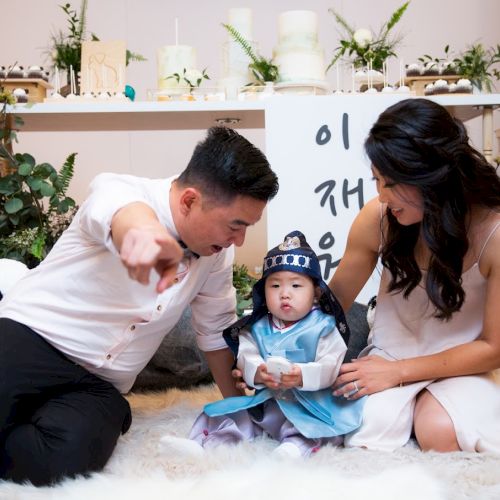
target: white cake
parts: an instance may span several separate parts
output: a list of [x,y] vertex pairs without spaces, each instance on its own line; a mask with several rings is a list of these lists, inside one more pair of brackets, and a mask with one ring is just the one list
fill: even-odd
[[177,73],[182,76],[184,69],[188,70],[196,68],[196,52],[193,47],[184,45],[169,45],[160,48],[157,52],[158,66],[158,88],[164,90],[176,89],[179,87],[185,87],[187,84],[183,82],[178,83],[175,78],[166,78],[173,74]]
[[302,10],[282,12],[278,20],[278,44],[274,51],[274,62],[279,68],[280,82],[292,82],[325,81],[325,70],[324,53],[318,42],[318,21],[316,12]]

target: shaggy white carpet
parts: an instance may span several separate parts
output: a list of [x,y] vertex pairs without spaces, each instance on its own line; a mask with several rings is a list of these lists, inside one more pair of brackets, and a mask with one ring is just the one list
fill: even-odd
[[359,449],[324,448],[308,460],[284,460],[270,454],[277,444],[268,438],[232,447],[224,446],[207,451],[203,460],[185,459],[161,456],[158,450],[158,439],[165,434],[186,436],[195,418],[204,403],[221,397],[213,386],[206,386],[189,391],[171,390],[163,393],[131,395],[129,399],[133,409],[134,420],[130,431],[120,439],[114,454],[103,472],[94,474],[89,478],[67,480],[53,488],[40,488],[0,481],[0,500],[86,500],[90,499],[123,500],[249,500],[253,499],[292,500],[467,500],[500,500],[500,457],[485,454],[455,453],[450,454],[422,453],[412,445],[392,453],[375,452]]

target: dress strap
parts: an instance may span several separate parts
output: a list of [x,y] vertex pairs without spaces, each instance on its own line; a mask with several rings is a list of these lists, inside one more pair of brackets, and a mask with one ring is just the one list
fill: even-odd
[[383,225],[384,213],[387,209],[387,204],[379,202],[381,203],[379,204],[380,210],[380,219],[379,223],[380,235],[380,242],[378,250],[379,255],[381,254],[382,250],[382,243],[384,239],[383,229]]
[[498,221],[494,226],[493,228],[487,237],[482,247],[478,257],[477,261],[479,264],[479,262],[484,251],[489,241],[497,229],[499,226],[500,228],[500,221]]

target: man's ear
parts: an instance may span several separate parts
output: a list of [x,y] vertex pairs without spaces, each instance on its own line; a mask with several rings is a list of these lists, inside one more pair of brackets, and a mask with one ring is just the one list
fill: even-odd
[[183,190],[179,198],[180,210],[184,216],[188,215],[191,210],[197,203],[201,204],[201,193],[196,189],[192,187],[188,187]]

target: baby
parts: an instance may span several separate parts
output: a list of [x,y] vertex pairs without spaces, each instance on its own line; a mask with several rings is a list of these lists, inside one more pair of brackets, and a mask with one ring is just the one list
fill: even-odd
[[295,231],[286,236],[283,243],[269,251],[264,260],[263,276],[253,287],[253,313],[239,321],[224,332],[225,339],[237,357],[237,365],[247,385],[257,389],[254,395],[229,398],[206,405],[192,427],[189,440],[168,436],[161,438],[160,447],[164,453],[198,455],[203,453],[203,449],[226,443],[233,444],[243,440],[251,440],[265,433],[280,443],[274,452],[279,455],[293,457],[308,456],[327,443],[341,445],[343,435],[359,427],[364,398],[354,401],[332,396],[331,388],[345,356],[348,330],[342,309],[322,278],[318,259],[301,232]]

